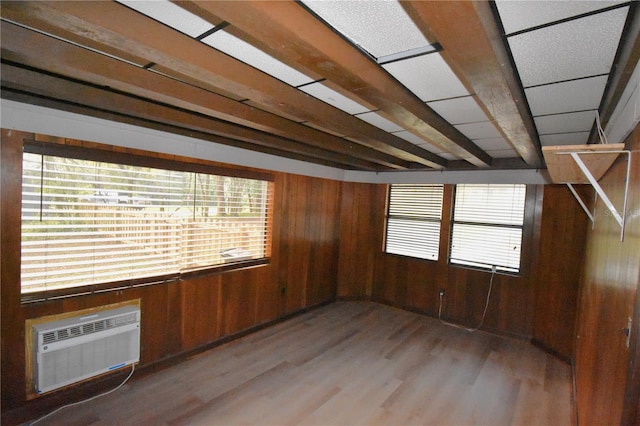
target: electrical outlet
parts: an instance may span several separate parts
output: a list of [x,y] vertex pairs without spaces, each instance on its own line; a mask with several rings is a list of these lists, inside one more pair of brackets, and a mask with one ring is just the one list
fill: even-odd
[[445,291],[442,287],[439,292],[439,295],[441,298],[445,296]]

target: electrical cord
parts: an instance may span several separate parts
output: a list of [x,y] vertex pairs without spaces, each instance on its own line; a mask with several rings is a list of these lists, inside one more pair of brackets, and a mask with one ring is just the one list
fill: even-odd
[[482,317],[480,323],[476,327],[470,328],[443,320],[441,317],[443,302],[444,293],[440,291],[439,299],[439,303],[438,318],[440,322],[446,325],[465,330],[471,333],[476,331],[481,328],[484,322],[492,290],[492,286],[494,277],[496,273],[496,267],[492,265],[491,277],[489,287],[486,298],[485,305]]
[[112,393],[116,391],[126,384],[133,374],[135,369],[135,364],[131,363],[131,371],[127,377],[115,388],[103,393],[89,398],[84,400],[79,401],[62,406],[51,412],[41,417],[30,423],[30,425],[34,425],[48,417],[66,408],[73,406],[78,405],[94,400]]

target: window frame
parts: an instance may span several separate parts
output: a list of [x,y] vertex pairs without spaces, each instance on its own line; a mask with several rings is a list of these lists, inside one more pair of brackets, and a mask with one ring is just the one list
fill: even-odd
[[[446,189],[444,184],[421,183],[419,184],[391,184],[387,185],[386,209],[385,216],[385,226],[382,250],[384,254],[405,257],[420,260],[434,262],[439,262],[441,251],[442,231],[444,215]],[[437,241],[435,248],[435,258],[422,257],[404,253],[388,252],[388,248],[390,221],[393,217],[418,222],[438,223],[438,232],[434,239]],[[391,214],[391,204],[392,190],[394,186],[397,187],[440,187],[440,196],[439,217],[431,216],[425,216],[421,220],[418,216],[412,217]]]
[[169,159],[163,154],[129,148],[120,148],[115,146],[78,141],[62,140],[47,141],[23,139],[23,153],[28,153],[84,160],[119,164],[131,166],[155,168],[183,172],[189,172],[231,177],[259,180],[267,182],[267,198],[265,228],[265,256],[260,258],[213,265],[193,270],[149,277],[110,281],[102,283],[82,285],[64,288],[39,290],[26,293],[21,292],[21,304],[66,298],[82,295],[115,291],[130,288],[173,282],[186,278],[262,266],[270,263],[272,246],[273,232],[274,184],[275,178],[274,174],[248,169],[227,167],[210,161],[176,156]]
[[[523,271],[523,259],[525,252],[525,246],[527,242],[526,232],[527,220],[527,207],[529,191],[529,186],[525,184],[457,184],[453,187],[451,204],[452,202],[449,231],[449,242],[447,262],[450,266],[475,270],[484,271],[492,271],[491,265],[486,267],[462,263],[457,263],[452,260],[454,233],[454,228],[456,224],[475,226],[480,226],[489,228],[512,229],[520,229],[520,249],[518,259],[518,266],[517,270],[504,266],[497,266],[497,271],[502,274],[516,276],[522,275]],[[457,193],[459,185],[485,185],[489,186],[496,185],[505,185],[520,186],[524,187],[522,218],[522,224],[518,225],[508,224],[499,224],[487,222],[482,222],[456,221],[456,209],[457,205],[456,200]],[[484,262],[475,262],[479,264]]]

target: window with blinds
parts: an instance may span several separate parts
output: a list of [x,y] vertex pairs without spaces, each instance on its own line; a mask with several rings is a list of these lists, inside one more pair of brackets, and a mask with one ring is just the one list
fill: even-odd
[[245,178],[153,168],[28,153],[23,156],[21,285],[23,294],[34,292],[153,277],[165,277],[213,266],[268,257],[269,228],[268,224],[270,182]]
[[390,186],[389,195],[385,247],[385,252],[395,254],[431,260],[437,260],[438,256],[442,213],[443,185],[417,184],[394,184]]
[[499,270],[512,273],[518,273],[520,269],[520,260],[526,189],[526,185],[492,185],[458,184],[455,190],[454,212],[450,256],[450,263],[474,267],[490,269],[494,266]]

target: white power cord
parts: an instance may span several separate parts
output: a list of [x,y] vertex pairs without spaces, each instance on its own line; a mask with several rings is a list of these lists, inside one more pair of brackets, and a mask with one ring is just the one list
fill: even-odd
[[441,317],[443,303],[443,299],[444,295],[442,291],[440,292],[439,297],[439,303],[438,318],[443,324],[471,332],[477,331],[483,325],[485,318],[492,290],[492,285],[494,277],[496,273],[496,267],[495,264],[492,268],[491,277],[489,287],[486,298],[485,305],[482,317],[480,323],[476,327],[472,328],[465,327],[463,326],[445,321]]
[[113,389],[98,395],[96,395],[90,398],[72,403],[62,406],[51,412],[41,417],[30,423],[30,425],[34,425],[39,422],[48,417],[66,408],[73,406],[82,404],[96,399],[105,396],[114,392],[119,389],[126,384],[133,374],[135,369],[135,364],[131,363],[131,371],[127,377],[125,378],[123,382]]

